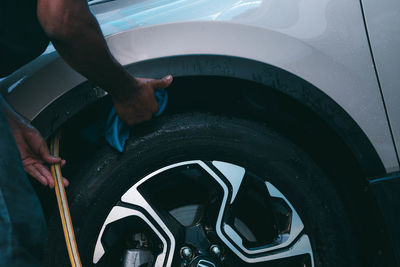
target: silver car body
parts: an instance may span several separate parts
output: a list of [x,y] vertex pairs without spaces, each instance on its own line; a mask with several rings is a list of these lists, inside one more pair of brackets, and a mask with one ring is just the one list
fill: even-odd
[[[365,0],[366,20],[373,36],[367,34],[361,3],[356,0],[117,0],[113,1],[92,1],[92,11],[96,14],[113,55],[135,75],[157,77],[170,73],[177,76],[196,75],[213,75],[240,78],[263,83],[263,79],[274,79],[251,71],[242,71],[247,65],[237,66],[228,60],[221,64],[174,61],[154,68],[135,69],[135,63],[181,56],[220,56],[245,59],[249,62],[261,62],[288,72],[308,82],[320,90],[345,110],[367,136],[380,158],[387,172],[399,171],[399,162],[395,142],[400,150],[399,79],[393,69],[400,69],[399,56],[394,49],[400,47],[399,26],[386,31],[386,40],[392,40],[391,33],[398,33],[389,51],[385,51],[379,38],[381,15],[388,11],[393,12],[390,23],[398,23],[400,4],[393,0],[380,1],[380,12],[376,11],[374,1]],[[55,100],[86,80],[70,68],[50,46],[43,55],[1,82],[1,88],[14,108],[28,119],[33,120]],[[376,54],[377,74],[369,43],[369,36],[372,41],[372,52]],[[385,64],[386,60],[391,61],[390,67]],[[386,102],[386,111],[383,96]]]

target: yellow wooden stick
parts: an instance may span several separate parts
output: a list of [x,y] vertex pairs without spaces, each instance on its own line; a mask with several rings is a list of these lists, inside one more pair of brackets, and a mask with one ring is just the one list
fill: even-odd
[[[67,199],[62,179],[61,168],[60,164],[51,165],[51,172],[54,179],[56,196],[64,233],[67,248],[71,264],[72,267],[80,267],[82,266],[78,250],[72,223],[69,208]],[[54,156],[59,157],[60,132],[51,140],[50,147],[50,153]]]

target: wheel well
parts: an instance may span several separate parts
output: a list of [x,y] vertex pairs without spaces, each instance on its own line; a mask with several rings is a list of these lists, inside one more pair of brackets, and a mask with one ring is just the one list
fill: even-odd
[[[355,146],[349,147],[343,137],[348,133],[339,132],[330,125],[323,113],[317,113],[306,103],[301,103],[296,98],[272,87],[256,82],[241,79],[216,76],[187,76],[176,78],[169,91],[169,101],[166,113],[201,112],[209,112],[237,117],[258,122],[274,129],[294,142],[312,157],[319,166],[327,173],[336,189],[346,204],[348,214],[354,224],[354,230],[361,239],[362,249],[372,249],[368,255],[369,260],[382,262],[382,258],[388,257],[381,252],[388,250],[379,246],[386,243],[383,239],[381,217],[374,201],[369,191],[367,177],[377,175],[384,170],[382,164],[376,154],[372,155],[358,155],[364,151],[354,151]],[[79,135],[80,131],[97,118],[100,111],[106,110],[112,103],[107,95],[75,114],[72,118],[61,124],[63,130],[65,151],[63,156],[69,163],[64,176],[72,175],[78,169],[81,162],[93,152],[94,146],[86,144]],[[340,117],[340,111],[345,112],[339,107],[335,107],[335,119],[343,123],[350,121],[355,124],[343,127],[348,131],[355,130],[351,133],[351,137],[358,137],[360,132],[362,136],[357,141],[368,146],[374,151],[369,141],[350,117]],[[49,125],[51,113],[40,115],[33,123],[41,129]],[[60,99],[48,108],[53,110],[64,99]],[[75,94],[83,87],[72,89],[71,94]],[[375,167],[363,168],[366,163],[376,165]],[[53,131],[57,125],[51,127],[51,131],[47,130],[47,136]],[[97,92],[93,95],[93,100],[102,94]],[[83,86],[93,89],[91,84],[87,83]],[[360,162],[359,157],[364,158],[365,162]],[[325,100],[318,96],[320,102]],[[366,233],[369,239],[364,240]],[[370,158],[379,160],[373,162]]]

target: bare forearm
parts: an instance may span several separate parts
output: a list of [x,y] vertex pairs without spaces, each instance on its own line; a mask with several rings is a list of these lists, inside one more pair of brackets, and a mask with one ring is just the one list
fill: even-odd
[[97,21],[90,11],[87,4],[86,0],[38,0],[38,19],[46,33],[60,54],[72,67],[90,80],[96,83],[113,95],[113,102],[119,117],[128,125],[136,124],[149,119],[158,111],[158,105],[155,96],[155,90],[168,87],[171,83],[173,78],[169,75],[159,80],[134,78],[119,64],[111,54],[104,39]]
[[38,0],[38,18],[46,33],[61,56],[77,71],[109,92],[115,97],[122,98],[130,94],[135,85],[136,81],[115,59],[111,54],[105,41],[97,21],[90,11],[85,0]]

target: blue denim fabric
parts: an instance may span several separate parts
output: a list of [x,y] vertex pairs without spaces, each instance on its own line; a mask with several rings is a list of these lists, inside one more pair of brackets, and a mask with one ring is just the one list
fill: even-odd
[[42,209],[37,196],[23,168],[18,149],[9,127],[7,120],[0,104],[0,266],[41,266],[41,261],[44,247],[46,240],[46,225]]

